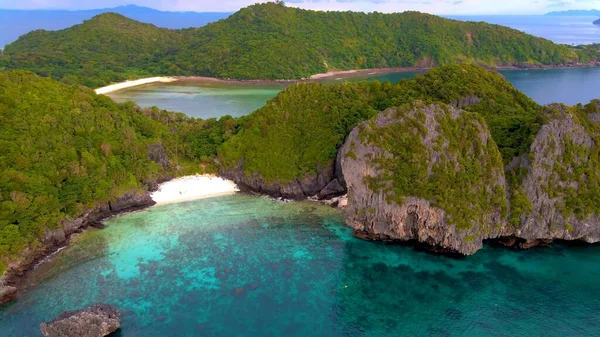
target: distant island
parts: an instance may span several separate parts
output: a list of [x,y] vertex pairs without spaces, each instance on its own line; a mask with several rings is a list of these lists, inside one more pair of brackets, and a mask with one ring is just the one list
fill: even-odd
[[72,11],[68,10],[18,10],[0,9],[0,49],[14,41],[20,36],[34,30],[42,29],[49,30],[61,30],[80,23],[102,13],[112,12],[126,16],[135,20],[166,28],[177,29],[196,27],[200,27],[227,17],[232,13],[206,12],[168,12],[132,5],[111,8]]
[[594,21],[593,24],[598,25],[600,25],[600,19],[598,19]]
[[510,28],[478,22],[462,22],[417,12],[394,13],[324,12],[298,9],[273,3],[265,3],[244,8],[226,19],[201,28],[180,30],[165,29],[136,21],[114,13],[101,14],[83,23],[61,31],[35,31],[6,46],[0,62],[0,69],[27,69],[43,76],[50,76],[68,83],[77,83],[92,87],[99,87],[129,79],[159,76],[200,76],[244,80],[295,80],[326,72],[363,69],[396,68],[427,69],[438,66],[463,62],[475,63],[490,68],[532,68],[589,65],[598,61],[598,51],[557,44]]
[[555,11],[544,14],[547,16],[600,16],[600,10],[596,10],[594,9],[592,10],[577,10],[559,11]]

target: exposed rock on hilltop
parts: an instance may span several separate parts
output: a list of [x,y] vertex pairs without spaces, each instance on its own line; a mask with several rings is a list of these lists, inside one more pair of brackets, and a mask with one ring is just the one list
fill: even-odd
[[53,321],[41,324],[41,330],[44,336],[49,337],[104,337],[114,332],[120,328],[120,314],[117,310],[110,306],[105,304],[97,304],[79,311],[67,311],[63,313]]
[[464,254],[472,254],[483,246],[481,240],[506,234],[503,224],[508,208],[502,159],[482,117],[476,114],[459,110],[443,104],[425,105],[418,102],[413,105],[385,111],[372,120],[360,124],[351,133],[340,151],[339,158],[349,197],[347,223],[364,236],[376,239],[414,240]]
[[549,121],[543,126],[533,142],[529,155],[521,159],[519,174],[522,182],[516,193],[521,194],[518,199],[520,203],[512,202],[519,213],[512,217],[518,228],[515,236],[527,240],[526,245],[531,245],[540,240],[562,239],[567,240],[582,240],[588,242],[600,242],[600,171],[598,143],[600,132],[600,127],[596,120],[600,107],[596,101],[584,107],[571,108],[560,105],[549,106],[546,111]]

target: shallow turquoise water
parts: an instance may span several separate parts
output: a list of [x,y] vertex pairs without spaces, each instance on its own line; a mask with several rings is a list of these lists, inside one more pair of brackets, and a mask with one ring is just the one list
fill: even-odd
[[[133,101],[144,107],[155,106],[166,110],[182,112],[194,117],[207,118],[218,117],[229,115],[236,117],[246,115],[259,108],[285,88],[286,84],[271,84],[267,85],[214,83],[206,82],[177,82],[173,84],[155,84],[113,93],[109,95],[118,102]],[[513,71],[505,71],[501,72],[514,86],[539,103],[546,104],[557,102],[573,105],[579,103],[587,103],[591,100],[600,97],[600,68],[582,68],[580,69],[564,69]],[[380,80],[395,83],[403,79],[415,77],[416,72],[400,72],[387,74],[332,78],[324,81],[326,83],[339,83],[346,81]]]
[[236,117],[245,115],[265,105],[268,100],[276,96],[284,87],[278,84],[268,85],[238,84],[228,84],[197,81],[193,82],[159,83],[142,86],[116,92],[109,95],[113,100],[120,102],[133,101],[140,106],[145,107],[156,106],[165,110],[182,112],[190,116],[204,119],[229,115]]
[[408,247],[367,242],[353,238],[337,210],[309,203],[282,203],[267,198],[235,195],[153,208],[113,219],[105,230],[90,231],[80,236],[72,247],[62,251],[55,260],[37,269],[31,280],[36,285],[19,297],[16,303],[0,308],[0,336],[39,336],[39,324],[67,309],[75,309],[100,301],[115,305],[123,312],[121,336],[496,336],[600,336],[600,246],[563,247],[517,251],[487,247],[470,258],[451,259],[416,251]]

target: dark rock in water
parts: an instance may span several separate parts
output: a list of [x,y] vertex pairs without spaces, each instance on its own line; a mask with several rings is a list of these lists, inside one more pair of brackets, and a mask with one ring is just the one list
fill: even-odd
[[595,21],[594,20],[593,24],[598,25],[600,25],[600,19],[599,19]]
[[120,328],[120,314],[117,310],[110,306],[105,304],[97,304],[79,311],[65,311],[55,319],[49,322],[41,324],[41,330],[44,336],[49,337],[104,337],[114,332]]
[[9,285],[5,285],[3,281],[1,279],[0,282],[0,303],[2,303],[6,302],[12,298],[16,293],[18,289],[14,287]]
[[153,144],[148,146],[148,158],[156,163],[161,165],[163,168],[167,168],[169,162],[168,157],[167,157],[163,147],[161,144]]

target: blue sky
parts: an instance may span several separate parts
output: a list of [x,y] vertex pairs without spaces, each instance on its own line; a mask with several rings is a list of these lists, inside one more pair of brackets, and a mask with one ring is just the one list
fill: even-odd
[[[408,10],[416,10],[436,14],[542,14],[549,11],[572,9],[600,9],[600,0],[289,0],[285,2],[290,6],[312,9],[325,10],[342,10],[365,11],[396,12]],[[240,8],[261,1],[249,0],[105,0],[101,1],[93,0],[0,0],[0,8],[23,9],[87,9],[112,7],[129,4],[135,4],[163,10],[180,11],[235,11]]]

